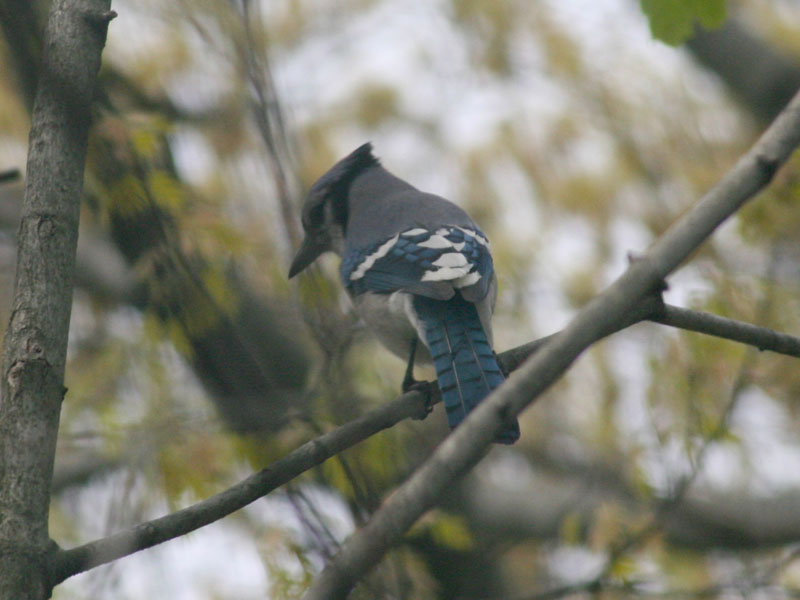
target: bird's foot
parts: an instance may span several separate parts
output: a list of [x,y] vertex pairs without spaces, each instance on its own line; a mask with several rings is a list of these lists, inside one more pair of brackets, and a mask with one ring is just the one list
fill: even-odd
[[423,420],[432,412],[434,403],[433,383],[426,381],[418,381],[406,378],[402,384],[402,390],[404,394],[410,392],[415,391],[419,393],[424,397],[423,410],[417,415],[413,417],[416,420]]

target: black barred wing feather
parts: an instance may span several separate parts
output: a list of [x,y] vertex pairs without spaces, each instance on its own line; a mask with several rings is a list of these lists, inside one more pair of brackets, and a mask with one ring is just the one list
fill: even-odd
[[419,227],[404,231],[370,246],[349,251],[344,257],[341,267],[341,276],[344,284],[353,296],[367,292],[390,293],[400,290],[419,295],[442,300],[450,299],[458,289],[469,302],[477,302],[487,295],[493,272],[493,266],[487,239],[479,230],[456,226],[443,226],[433,231]]

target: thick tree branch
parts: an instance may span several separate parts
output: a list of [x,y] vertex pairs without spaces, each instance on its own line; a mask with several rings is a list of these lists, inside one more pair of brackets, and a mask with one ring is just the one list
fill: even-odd
[[800,142],[800,95],[795,97],[758,141],[704,197],[657,240],[652,247],[603,293],[581,310],[564,332],[551,339],[495,392],[473,411],[463,423],[442,443],[428,460],[391,496],[364,527],[351,536],[334,559],[316,579],[305,596],[306,600],[344,598],[352,588],[405,533],[418,518],[438,501],[442,493],[454,480],[479,461],[491,441],[511,417],[518,414],[558,378],[586,348],[609,333],[620,320],[640,302],[660,286],[666,276],[690,255],[719,225],[766,185]]
[[32,118],[27,169],[27,179],[19,229],[16,277],[11,315],[4,342],[0,410],[0,598],[22,598],[43,599],[50,596],[52,583],[47,570],[51,548],[47,526],[53,465],[61,402],[64,393],[63,382],[72,297],[75,254],[91,104],[108,21],[114,14],[109,12],[110,0],[56,0],[51,7]]
[[[138,525],[128,530],[56,554],[54,570],[56,583],[71,576],[193,531],[233,513],[336,454],[353,446],[367,438],[408,418],[424,419],[426,412],[424,399],[418,392],[410,392],[372,410],[356,420],[341,426],[305,444],[268,467],[212,497],[179,511]],[[718,323],[715,335],[741,341],[729,334],[740,329],[760,331],[760,336],[753,338],[755,346],[770,350],[769,342],[777,336],[784,347],[791,347],[795,353],[800,346],[800,339],[778,334],[772,331],[716,316],[663,305],[657,296],[651,296],[637,306],[613,327],[617,331],[644,320],[669,320],[662,315],[677,312],[683,314],[689,329],[703,331],[709,329],[709,323]],[[507,371],[513,371],[528,357],[559,333],[501,353],[498,358]],[[431,399],[433,405],[441,400],[438,396]],[[666,323],[677,327],[676,323]]]

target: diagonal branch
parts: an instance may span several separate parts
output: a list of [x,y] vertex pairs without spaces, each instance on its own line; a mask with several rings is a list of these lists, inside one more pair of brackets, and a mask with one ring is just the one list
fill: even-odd
[[522,411],[559,377],[586,348],[612,331],[616,323],[663,283],[664,278],[681,264],[720,224],[769,183],[777,170],[787,159],[800,142],[800,95],[797,95],[756,143],[712,189],[657,240],[652,247],[604,292],[582,309],[565,330],[550,340],[467,418],[411,477],[394,492],[364,527],[351,536],[334,559],[315,580],[305,596],[307,600],[344,598],[358,581],[397,543],[418,518],[438,501],[444,491],[462,474],[478,462],[493,439],[509,419]]
[[375,434],[407,418],[423,419],[427,412],[424,395],[414,390],[367,413],[361,417],[304,444],[283,458],[222,492],[184,509],[138,525],[133,528],[69,550],[59,552],[55,555],[53,569],[54,585],[71,576],[185,534],[218,520],[240,509],[338,453]]
[[[71,576],[193,531],[222,518],[262,497],[311,468],[371,436],[408,418],[423,419],[427,413],[424,396],[416,392],[410,392],[372,410],[361,417],[306,443],[275,463],[218,494],[174,513],[137,525],[130,529],[56,554],[54,570],[56,584]],[[677,313],[682,315],[689,329],[700,331],[709,330],[709,323],[716,324],[715,335],[742,342],[734,334],[741,329],[750,333],[749,342],[760,348],[781,351],[776,347],[770,347],[770,340],[781,339],[781,346],[794,356],[800,356],[800,339],[743,323],[703,313],[663,305],[658,297],[652,296],[642,302],[614,326],[617,331],[644,320],[669,321],[663,314]],[[512,371],[558,333],[504,352],[498,357],[506,371]],[[441,400],[438,396],[431,399],[431,405]],[[678,327],[676,322],[665,323]]]

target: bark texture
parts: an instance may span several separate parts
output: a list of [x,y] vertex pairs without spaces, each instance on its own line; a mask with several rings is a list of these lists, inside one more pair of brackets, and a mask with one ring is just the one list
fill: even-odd
[[26,187],[18,238],[18,254],[13,305],[4,344],[0,405],[0,599],[39,599],[51,596],[50,562],[54,547],[49,538],[47,524],[52,473],[61,402],[64,394],[63,379],[71,308],[75,254],[91,102],[110,13],[110,0],[56,0],[51,7],[30,132]]

